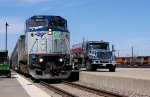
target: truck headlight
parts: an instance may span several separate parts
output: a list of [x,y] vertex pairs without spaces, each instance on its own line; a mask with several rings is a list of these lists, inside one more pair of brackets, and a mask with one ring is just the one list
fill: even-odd
[[62,62],[64,60],[61,58],[59,58],[59,61]]
[[94,55],[96,54],[90,54],[88,55],[90,59],[97,57]]
[[40,57],[39,62],[43,62],[43,58],[41,58]]

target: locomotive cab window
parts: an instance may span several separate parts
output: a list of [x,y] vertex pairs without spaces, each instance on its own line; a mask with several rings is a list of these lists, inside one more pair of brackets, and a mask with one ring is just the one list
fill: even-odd
[[61,28],[65,30],[67,29],[67,22],[65,20],[61,19],[52,19],[49,24],[52,26],[55,26]]
[[34,27],[47,26],[48,26],[48,21],[47,20],[43,20],[35,19],[36,20],[31,20],[27,22],[26,29],[32,29]]

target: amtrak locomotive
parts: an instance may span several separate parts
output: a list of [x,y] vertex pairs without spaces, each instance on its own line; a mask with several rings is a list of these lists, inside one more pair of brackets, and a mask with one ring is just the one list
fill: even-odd
[[33,78],[38,79],[62,79],[67,78],[70,76],[72,67],[70,64],[70,33],[67,28],[67,20],[59,16],[41,15],[36,15],[26,20],[25,27],[25,35],[21,35],[18,40],[14,50],[12,54],[11,59],[12,68],[19,71],[19,72],[31,75]]

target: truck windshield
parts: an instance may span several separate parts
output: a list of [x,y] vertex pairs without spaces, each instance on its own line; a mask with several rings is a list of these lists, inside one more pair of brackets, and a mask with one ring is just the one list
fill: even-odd
[[90,49],[88,50],[95,49],[101,49],[108,50],[109,49],[109,45],[104,43],[90,43],[88,48]]

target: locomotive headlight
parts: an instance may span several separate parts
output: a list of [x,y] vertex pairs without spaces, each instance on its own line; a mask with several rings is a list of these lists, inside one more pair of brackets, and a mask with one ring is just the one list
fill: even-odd
[[48,31],[48,35],[52,35],[52,30],[51,32],[49,32],[51,31]]
[[43,62],[43,58],[41,58],[40,57],[39,62]]
[[50,32],[52,32],[52,29],[47,30]]
[[48,31],[48,35],[52,35],[52,29],[49,29]]
[[62,62],[64,60],[61,58],[59,58],[59,61]]

